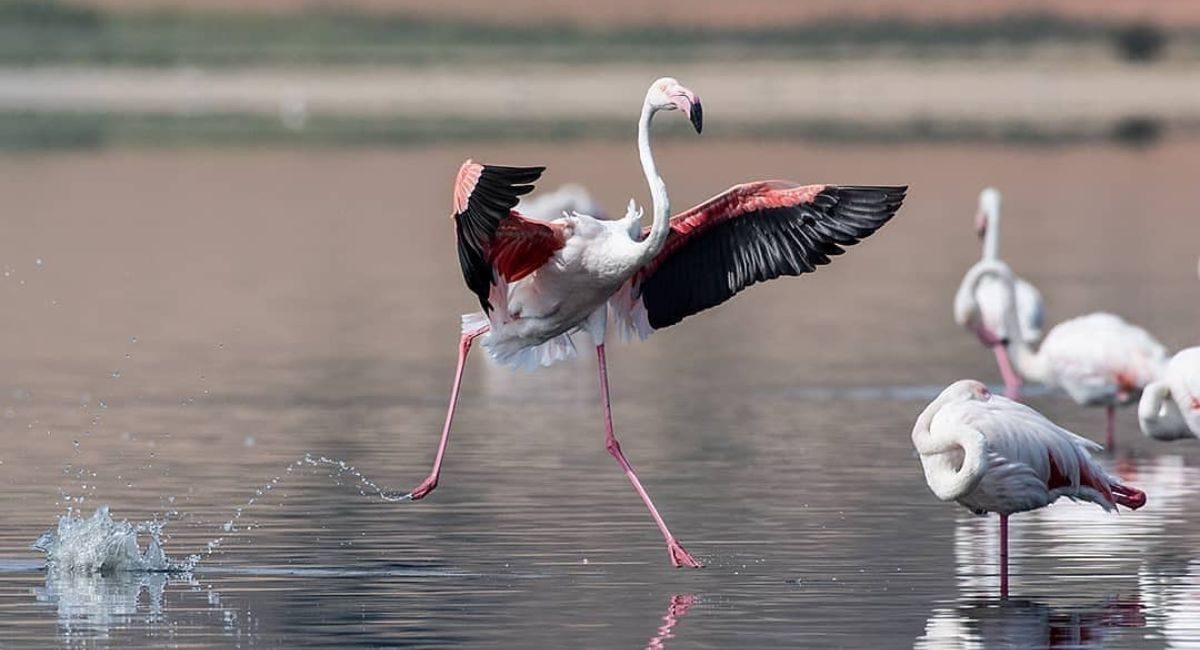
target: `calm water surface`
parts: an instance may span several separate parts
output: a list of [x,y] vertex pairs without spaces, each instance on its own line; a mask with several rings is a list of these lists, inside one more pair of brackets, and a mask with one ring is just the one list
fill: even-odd
[[[339,459],[384,488],[405,491],[426,475],[444,411],[460,314],[473,306],[457,272],[448,218],[449,180],[461,158],[549,165],[544,186],[583,179],[612,207],[644,194],[632,145],[603,143],[437,148],[400,152],[120,152],[0,158],[0,305],[0,434],[0,646],[407,646],[743,648],[1200,647],[1200,520],[1192,511],[1200,485],[1200,444],[1159,444],[1142,439],[1130,410],[1120,414],[1121,451],[1103,462],[1150,494],[1145,510],[1117,515],[1069,502],[1013,519],[1013,599],[996,599],[996,521],[935,500],[926,488],[908,436],[917,413],[947,382],[964,377],[998,380],[991,356],[950,321],[952,290],[979,250],[971,228],[976,192],[988,182],[1005,188],[1004,254],[1044,291],[1053,323],[1086,310],[1111,309],[1151,329],[1172,349],[1197,342],[1200,308],[1195,181],[1200,142],[1179,142],[1139,151],[1101,148],[823,147],[759,142],[686,140],[666,143],[660,161],[677,205],[691,204],[736,181],[761,177],[913,184],[910,201],[893,225],[816,275],[766,285],[641,343],[613,346],[610,362],[618,436],[674,531],[707,569],[671,570],[660,536],[603,445],[592,357],[529,374],[472,363],[441,487],[423,503],[388,503],[339,466],[305,464],[305,454]],[[30,544],[72,506],[88,514],[102,504],[129,521],[164,520],[168,554],[204,556],[190,575],[59,576],[47,574]],[[1030,402],[1070,428],[1096,438],[1104,415],[1042,392]]]

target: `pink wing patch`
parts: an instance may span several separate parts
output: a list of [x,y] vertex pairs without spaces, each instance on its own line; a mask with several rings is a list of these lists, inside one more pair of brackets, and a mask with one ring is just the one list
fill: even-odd
[[453,214],[460,214],[466,209],[468,201],[478,182],[483,166],[468,158],[459,169],[454,186],[453,205]]
[[507,282],[514,282],[529,275],[545,265],[556,252],[565,245],[565,239],[562,225],[529,220],[512,211],[507,219],[502,220],[488,251],[489,261]]
[[689,236],[696,235],[713,226],[749,213],[766,209],[798,206],[810,202],[828,186],[824,185],[810,185],[804,186],[782,180],[773,180],[748,183],[734,186],[702,203],[671,218],[671,234],[658,256],[644,270],[645,274],[653,273],[660,260],[670,256],[674,249],[684,244]]

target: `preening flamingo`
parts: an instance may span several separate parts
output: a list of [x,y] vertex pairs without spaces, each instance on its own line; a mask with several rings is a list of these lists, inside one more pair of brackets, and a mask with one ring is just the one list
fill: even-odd
[[[1022,381],[1014,370],[1005,348],[1005,342],[1016,334],[1010,331],[1005,322],[1004,308],[1007,301],[1006,290],[1001,280],[990,276],[981,279],[972,292],[968,284],[968,277],[964,277],[955,297],[954,314],[956,322],[976,335],[983,345],[992,349],[1005,384],[1005,394],[1012,399],[1019,399]],[[980,194],[976,222],[977,233],[983,241],[981,261],[999,261],[1000,217],[1001,196],[996,188],[986,188]],[[1015,276],[1016,304],[1020,337],[1031,345],[1041,339],[1044,320],[1044,308],[1040,292],[1029,282]]]
[[[1106,445],[1111,451],[1115,446],[1115,408],[1137,400],[1145,386],[1161,375],[1167,356],[1165,348],[1145,330],[1109,313],[1097,312],[1064,321],[1050,329],[1038,351],[1020,337],[1009,337],[1005,347],[1017,372],[1026,379],[1065,390],[1077,404],[1088,406],[1105,406],[1107,414]],[[1019,328],[1014,302],[1013,274],[1006,264],[998,260],[983,260],[972,267],[963,282],[972,297],[974,289],[988,276],[1000,279],[1008,290],[1008,299],[1005,304],[1005,322],[1011,332]],[[978,303],[968,298],[966,309],[977,312]]]
[[546,221],[550,221],[565,215],[577,213],[602,219],[606,218],[604,210],[584,186],[574,183],[570,183],[548,192],[543,192],[521,199],[515,208],[518,213],[525,217]]
[[959,380],[948,387],[919,415],[911,435],[930,489],[942,501],[955,501],[977,514],[996,512],[1000,517],[1000,558],[1001,596],[1008,597],[1008,516],[1047,506],[1062,497],[1095,503],[1110,511],[1119,505],[1135,510],[1146,503],[1145,493],[1120,483],[1091,458],[1089,451],[1101,449],[1097,444],[1065,430],[1024,404],[990,393],[985,385],[975,380]]
[[546,365],[574,355],[573,333],[587,331],[595,345],[607,448],[627,476],[665,538],[672,565],[701,566],[673,537],[624,454],[613,432],[604,346],[610,298],[620,291],[623,296],[613,308],[616,319],[647,333],[722,302],[756,282],[810,271],[877,230],[893,216],[905,197],[905,187],[846,187],[766,181],[740,185],[672,218],[665,183],[658,174],[650,145],[650,125],[656,112],[679,110],[687,116],[698,133],[703,128],[700,98],[670,77],[655,81],[646,93],[638,126],[638,150],[653,202],[653,224],[643,231],[640,212],[632,203],[624,219],[607,221],[576,213],[546,222],[530,220],[512,210],[520,196],[528,193],[544,168],[482,165],[468,160],[460,169],[454,188],[453,212],[457,233],[459,259],[466,284],[477,296],[483,311],[464,316],[456,372],[444,427],[430,475],[408,497],[419,500],[437,486],[468,352],[477,337],[493,359],[506,365]]
[[1175,440],[1183,438],[1200,438],[1200,347],[1193,347],[1178,351],[1168,363],[1162,377],[1146,386],[1139,404],[1138,413],[1141,429],[1146,435],[1159,440]]

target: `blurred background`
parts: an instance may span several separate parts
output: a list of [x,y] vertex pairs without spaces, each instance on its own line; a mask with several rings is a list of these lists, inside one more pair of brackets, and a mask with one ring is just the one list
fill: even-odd
[[1102,139],[1143,142],[1169,131],[1189,133],[1200,124],[1200,106],[1192,76],[1200,56],[1200,8],[1186,0],[1089,2],[1082,0],[1035,2],[936,0],[913,7],[899,0],[687,2],[517,0],[501,4],[457,0],[435,3],[401,0],[267,0],[251,3],[228,0],[3,0],[0,8],[0,146],[8,150],[118,146],[306,144],[398,147],[444,140],[611,137],[628,134],[630,105],[647,81],[668,72],[702,87],[720,113],[712,133],[831,140],[991,140],[1038,143]]
[[[1150,492],[1151,507],[1118,518],[1064,504],[1013,526],[1019,608],[993,607],[992,523],[930,496],[908,438],[915,416],[944,385],[963,376],[998,382],[993,356],[951,321],[951,299],[962,275],[981,253],[973,226],[979,190],[993,184],[1004,192],[1003,258],[1044,293],[1050,323],[1103,308],[1148,328],[1171,349],[1197,344],[1200,128],[1200,4],[1192,0],[805,0],[505,0],[0,0],[0,468],[0,643],[104,645],[437,646],[658,647],[673,633],[696,647],[791,647],[986,647],[990,629],[1117,637],[1123,648],[1195,643],[1200,526],[1193,516],[1200,450],[1143,440],[1131,409],[1120,412],[1122,456],[1105,459],[1112,471]],[[460,279],[449,218],[451,182],[462,159],[548,166],[538,190],[580,181],[611,216],[649,200],[634,144],[638,111],[650,81],[670,74],[704,98],[704,135],[669,113],[655,122],[655,151],[676,208],[691,206],[735,183],[764,178],[848,184],[910,184],[910,195],[895,221],[818,273],[756,287],[641,344],[613,346],[609,359],[618,436],[674,531],[710,568],[688,574],[668,569],[658,534],[603,447],[591,355],[530,374],[471,361],[442,486],[421,504],[385,504],[342,466],[304,463],[306,453],[339,460],[394,490],[407,491],[425,476],[444,414],[461,314],[478,307]],[[217,536],[226,541],[185,580],[55,580],[29,545],[67,509],[86,515],[103,503],[120,519],[165,521],[169,554],[203,553]],[[1035,391],[1030,403],[1070,429],[1097,439],[1104,413]]]

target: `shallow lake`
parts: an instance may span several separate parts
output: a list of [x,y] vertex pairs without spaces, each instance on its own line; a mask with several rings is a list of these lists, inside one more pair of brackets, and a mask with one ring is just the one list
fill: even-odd
[[[998,382],[993,357],[951,321],[952,291],[980,250],[973,228],[977,191],[989,183],[1005,190],[1002,255],[1044,292],[1051,323],[1088,311],[1110,309],[1149,329],[1172,349],[1200,343],[1200,232],[1195,181],[1200,142],[1176,140],[1147,149],[941,145],[853,146],[692,138],[665,141],[658,156],[676,207],[688,206],[740,180],[782,177],[811,182],[909,183],[911,197],[893,224],[814,275],[771,282],[640,343],[610,346],[616,434],[674,532],[706,569],[672,569],[655,526],[604,447],[592,355],[534,373],[505,370],[473,357],[440,487],[421,503],[388,503],[364,480],[403,493],[426,476],[440,429],[455,356],[459,315],[475,305],[458,272],[449,217],[450,182],[460,160],[550,165],[541,187],[581,180],[616,213],[631,196],[648,201],[631,143],[588,142],[437,147],[399,151],[279,150],[108,151],[0,157],[0,305],[0,514],[0,645],[401,646],[758,648],[1200,647],[1200,518],[1192,512],[1200,486],[1200,444],[1151,442],[1139,434],[1132,409],[1119,413],[1117,454],[1103,456],[1108,469],[1149,493],[1149,505],[1136,513],[1106,514],[1097,507],[1065,503],[1012,519],[1012,598],[997,599],[997,521],[936,500],[926,487],[908,435],[918,413],[946,383],[966,376]],[[87,517],[103,505],[119,520],[164,522],[164,547],[171,557],[201,556],[190,574],[58,575],[30,545],[72,507]],[[1103,411],[1079,408],[1061,395],[1034,392],[1029,402],[1080,435],[1102,438]]]

